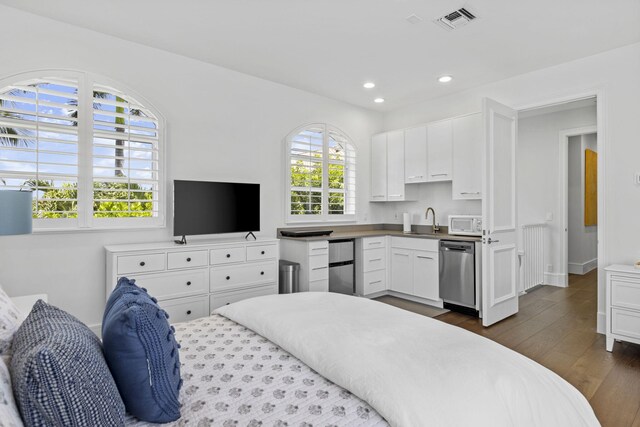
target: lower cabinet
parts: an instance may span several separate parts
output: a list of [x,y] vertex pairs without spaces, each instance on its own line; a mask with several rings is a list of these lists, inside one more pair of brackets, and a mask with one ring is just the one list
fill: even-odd
[[329,244],[327,240],[315,240],[311,241],[303,240],[281,239],[280,244],[281,258],[290,261],[300,263],[299,278],[299,291],[304,292],[310,291],[315,292],[328,292],[329,288]]
[[606,317],[606,350],[612,352],[615,340],[640,344],[640,271],[631,266],[623,265],[612,265],[606,268],[606,297],[605,301]]
[[390,249],[391,259],[390,290],[417,297],[435,301],[439,301],[439,273],[438,240],[392,237],[391,250]]

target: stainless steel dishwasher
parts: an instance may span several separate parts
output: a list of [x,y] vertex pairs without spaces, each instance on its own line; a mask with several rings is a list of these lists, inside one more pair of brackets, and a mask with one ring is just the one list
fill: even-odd
[[439,264],[439,283],[440,297],[445,303],[445,307],[455,309],[458,307],[462,307],[476,311],[476,279],[475,256],[475,246],[474,242],[440,240]]
[[337,239],[335,240],[329,240],[329,291],[351,295],[355,295],[355,273],[354,264],[355,252],[353,239]]

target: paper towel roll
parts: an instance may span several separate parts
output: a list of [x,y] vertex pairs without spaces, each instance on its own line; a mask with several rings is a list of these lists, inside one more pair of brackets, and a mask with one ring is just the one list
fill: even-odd
[[404,214],[403,212],[403,232],[406,233],[410,233],[411,231],[411,219],[410,214],[405,212]]

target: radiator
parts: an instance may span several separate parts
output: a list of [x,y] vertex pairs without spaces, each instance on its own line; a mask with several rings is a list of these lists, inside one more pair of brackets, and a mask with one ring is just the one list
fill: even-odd
[[544,237],[546,224],[542,223],[540,224],[527,224],[522,226],[522,252],[521,250],[522,262],[521,269],[522,290],[526,291],[538,285],[544,284]]

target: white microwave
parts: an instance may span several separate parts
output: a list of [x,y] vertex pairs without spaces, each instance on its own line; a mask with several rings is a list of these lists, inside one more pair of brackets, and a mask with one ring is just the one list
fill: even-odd
[[452,235],[475,236],[482,236],[482,217],[479,215],[449,215],[448,220],[448,233]]

